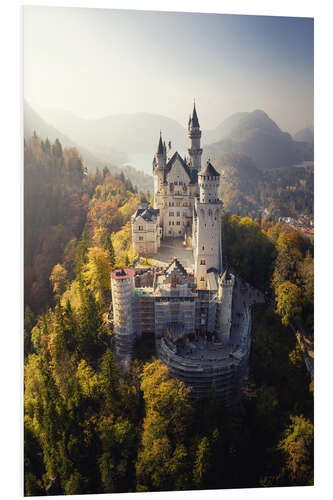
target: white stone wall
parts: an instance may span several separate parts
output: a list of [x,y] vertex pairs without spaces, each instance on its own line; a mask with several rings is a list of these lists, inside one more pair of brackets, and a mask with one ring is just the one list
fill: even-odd
[[196,247],[194,251],[195,263],[195,271],[198,289],[207,289],[207,270],[214,267],[219,273],[221,270],[221,228],[222,202],[212,203],[202,203],[196,199],[196,209],[198,219],[196,233]]
[[113,317],[114,331],[116,335],[125,336],[135,335],[135,328],[133,322],[133,304],[135,287],[133,276],[125,279],[115,279],[111,278],[112,299],[113,307]]
[[201,159],[202,151],[200,143],[201,135],[200,129],[198,128],[194,128],[189,131],[190,146],[188,150],[188,152],[190,156],[193,167],[198,171],[200,171],[201,167]]
[[160,245],[161,234],[160,231],[160,220],[159,216],[154,217],[151,221],[147,221],[139,215],[135,220],[132,217],[132,242],[134,251],[139,255],[151,255],[156,254]]
[[219,199],[218,197],[219,177],[216,177],[201,175],[198,176],[198,181],[200,192],[200,203],[206,203],[215,202]]
[[160,220],[163,230],[163,238],[168,237],[183,237],[187,225],[191,225],[194,200],[195,186],[190,183],[190,178],[179,160],[177,158],[171,169],[167,175],[167,182],[158,193],[155,193],[154,200],[154,207],[160,209]]

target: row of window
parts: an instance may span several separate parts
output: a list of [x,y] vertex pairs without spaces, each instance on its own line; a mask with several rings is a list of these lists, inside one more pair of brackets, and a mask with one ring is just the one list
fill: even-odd
[[185,207],[189,206],[190,207],[192,206],[190,201],[188,204],[187,202],[183,202],[183,204],[180,203],[182,202],[177,201],[175,202],[165,202],[165,207],[169,206],[170,208],[171,206],[174,207],[174,206],[178,207],[182,206]]
[[[169,230],[169,234],[172,234],[172,232],[173,231]],[[183,231],[179,230],[179,234],[182,234],[182,232]]]
[[[173,225],[172,226],[176,225],[174,223],[174,221],[169,221],[169,226]],[[177,226],[181,225],[181,223],[182,222],[178,221],[176,223]],[[185,223],[183,220],[183,224],[185,227]]]
[[[170,211],[169,214],[169,216],[174,216],[174,212],[172,211]],[[180,212],[176,212],[176,216],[179,217],[181,216],[181,213]],[[184,217],[187,216],[186,212],[183,212],[183,215]]]

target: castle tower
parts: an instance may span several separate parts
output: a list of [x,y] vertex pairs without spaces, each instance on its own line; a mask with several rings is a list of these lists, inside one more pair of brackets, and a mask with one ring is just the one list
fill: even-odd
[[198,173],[198,181],[200,192],[200,198],[195,200],[195,226],[194,231],[195,237],[193,242],[195,266],[195,272],[198,289],[207,289],[207,271],[213,269],[218,273],[222,273],[222,254],[221,231],[221,223],[222,209],[223,205],[218,196],[218,190],[220,179],[220,175],[208,160],[205,167]]
[[166,149],[165,144],[162,140],[162,135],[160,131],[160,136],[157,151],[153,161],[153,166],[154,188],[154,209],[158,208],[157,200],[157,196],[161,192],[161,188],[164,181],[164,173],[166,165]]
[[202,150],[200,145],[201,133],[200,127],[197,115],[196,108],[194,102],[194,106],[192,114],[189,119],[188,126],[188,136],[190,140],[190,147],[188,150],[189,155],[191,160],[192,168],[199,172],[201,168],[201,160]]
[[218,283],[218,297],[217,301],[218,305],[217,326],[217,335],[220,341],[224,344],[228,344],[230,340],[230,334],[232,322],[232,303],[233,289],[235,281],[235,277],[231,274],[227,268],[223,275],[219,278]]
[[113,324],[115,340],[115,348],[116,360],[124,370],[128,369],[131,359],[132,350],[136,336],[135,328],[134,307],[135,286],[134,277],[135,272],[134,269],[119,269],[111,272],[111,281],[113,312]]

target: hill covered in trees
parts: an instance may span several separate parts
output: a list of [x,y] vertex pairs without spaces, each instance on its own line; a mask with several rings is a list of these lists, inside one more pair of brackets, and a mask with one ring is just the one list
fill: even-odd
[[258,168],[251,157],[243,153],[219,153],[215,159],[215,165],[221,174],[220,195],[226,211],[243,216],[249,215],[257,219],[262,209],[267,209],[273,219],[280,217],[297,217],[304,214],[313,216],[314,192],[314,170],[312,166],[297,167],[293,166],[262,171]]
[[244,396],[239,407],[227,410],[216,402],[214,385],[206,401],[194,402],[183,383],[170,377],[166,365],[155,359],[154,342],[138,341],[130,370],[125,376],[117,370],[112,350],[112,333],[106,322],[110,299],[110,270],[120,266],[129,266],[136,257],[132,249],[129,219],[142,196],[123,175],[113,175],[107,169],[88,174],[76,149],[64,149],[58,140],[53,143],[35,137],[25,143],[25,374],[24,422],[25,426],[25,495],[36,495],[99,493],[170,490],[308,485],[313,483],[313,387],[306,371],[301,351],[289,323],[295,320],[303,322],[310,332],[313,326],[313,243],[284,225],[265,222],[261,225],[248,217],[224,214],[222,223],[224,257],[241,278],[266,292],[272,304],[255,310],[253,318],[253,339],[249,378],[243,389]]
[[[24,104],[24,136],[26,141],[29,141],[31,137],[35,134],[45,141],[47,139],[53,143],[57,138],[61,143],[63,147],[70,148],[74,148],[79,152],[82,159],[88,172],[95,172],[98,167],[101,171],[106,166],[111,173],[118,175],[123,174],[131,179],[132,183],[142,190],[152,190],[153,184],[152,177],[130,166],[125,165],[121,167],[117,166],[127,161],[127,155],[104,145],[102,149],[98,148],[93,153],[86,144],[90,141],[82,143],[74,141],[71,136],[63,134],[63,129],[59,129],[47,122],[25,101]],[[90,123],[86,134],[94,134],[94,129]],[[106,138],[105,144],[109,144],[109,140]]]
[[294,138],[296,141],[300,141],[305,142],[312,144],[314,143],[314,128],[313,126],[309,126],[300,130],[296,133],[294,134]]
[[256,110],[250,113],[238,113],[228,120],[224,127],[220,126],[221,131],[223,134],[217,142],[205,146],[205,154],[211,157],[216,156],[221,152],[236,153],[244,153],[252,158],[259,169],[270,169],[288,166],[306,161],[313,161],[313,144],[293,140],[290,134],[281,131],[277,124],[262,110]]

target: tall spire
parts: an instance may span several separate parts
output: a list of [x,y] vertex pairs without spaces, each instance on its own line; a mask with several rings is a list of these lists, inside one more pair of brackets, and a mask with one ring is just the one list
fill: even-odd
[[162,135],[160,130],[160,135],[158,147],[157,154],[159,155],[163,155],[164,153],[164,149],[162,139]]
[[194,127],[198,128],[200,127],[197,115],[195,104],[195,99],[194,101],[194,105],[193,109],[191,123],[193,128]]

